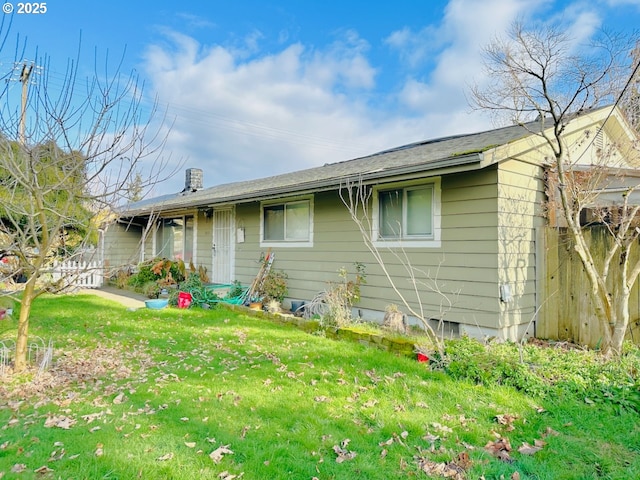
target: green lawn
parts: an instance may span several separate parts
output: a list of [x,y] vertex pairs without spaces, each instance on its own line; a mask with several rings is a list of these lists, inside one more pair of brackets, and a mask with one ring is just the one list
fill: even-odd
[[[352,343],[334,340],[225,310],[127,310],[119,305],[90,295],[42,298],[34,303],[31,338],[55,342],[54,367],[36,377],[34,373],[0,384],[0,478],[127,479],[385,479],[438,477],[439,472],[452,478],[611,479],[640,479],[640,419],[637,411],[618,402],[593,400],[564,389],[531,397],[514,388],[493,383],[478,384],[429,369],[427,365]],[[0,339],[15,332],[15,320],[0,322]]]

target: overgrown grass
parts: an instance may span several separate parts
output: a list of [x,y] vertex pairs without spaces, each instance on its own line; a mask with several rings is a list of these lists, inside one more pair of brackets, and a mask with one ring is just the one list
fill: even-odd
[[[579,366],[590,357],[554,349],[540,350],[528,345],[525,353],[513,345],[488,348],[467,340],[448,345],[447,372],[431,371],[427,365],[355,344],[339,342],[225,310],[139,310],[134,312],[91,295],[40,298],[33,307],[32,336],[55,341],[54,369],[38,378],[32,373],[5,382],[0,389],[0,478],[133,478],[156,479],[213,478],[282,479],[423,478],[441,471],[463,478],[510,478],[517,471],[522,479],[640,478],[640,423],[636,410],[638,350],[629,352],[620,369],[598,363],[595,355],[587,376]],[[517,451],[525,442],[533,446],[535,440],[546,442],[537,453]],[[497,449],[499,438],[510,441],[511,451]],[[619,378],[622,371],[636,378]]]

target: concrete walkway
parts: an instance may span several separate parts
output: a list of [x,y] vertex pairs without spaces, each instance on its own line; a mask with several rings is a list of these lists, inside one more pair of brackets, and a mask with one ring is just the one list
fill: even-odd
[[79,293],[96,295],[106,299],[121,303],[124,307],[133,309],[145,308],[145,300],[149,300],[145,296],[126,290],[110,286],[104,286],[99,289],[83,289]]

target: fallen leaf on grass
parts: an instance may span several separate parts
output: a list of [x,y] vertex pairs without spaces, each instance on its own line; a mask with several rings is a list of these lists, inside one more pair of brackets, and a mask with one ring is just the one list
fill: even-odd
[[33,471],[36,473],[42,475],[53,472],[55,470],[50,469],[48,466],[44,465]]
[[240,476],[232,474],[227,471],[223,471],[225,472],[221,472],[218,476],[219,479],[224,480],[233,480],[242,476],[244,475],[242,473]]
[[506,430],[509,431],[513,431],[515,428],[513,424],[514,422],[518,417],[517,415],[509,414],[499,414],[495,416],[496,422],[500,424],[506,426]]
[[123,403],[126,399],[126,398],[123,392],[120,392],[113,400],[113,404],[118,405]]
[[11,468],[11,472],[14,473],[21,473],[25,471],[26,471],[27,468],[25,464],[16,464]]
[[350,443],[350,439],[344,439],[340,445],[333,445],[333,451],[337,454],[336,463],[341,463],[346,460],[350,460],[356,457],[357,453],[356,452],[347,450],[348,444]]
[[196,444],[196,442],[186,442],[183,444],[189,448],[195,448]]
[[435,422],[430,425],[434,428],[442,433],[453,433],[453,430],[449,427],[445,425],[440,424],[440,423]]
[[62,459],[66,454],[66,452],[64,448],[63,448],[59,451],[53,451],[50,455],[48,460],[46,461],[51,462],[58,461]]
[[75,419],[70,417],[58,415],[55,415],[47,418],[44,425],[45,428],[50,428],[55,427],[63,429],[70,429],[76,423]]
[[528,442],[523,442],[522,446],[517,449],[522,454],[528,455],[532,455],[543,449],[546,444],[546,442],[539,440],[535,440],[533,446],[527,443]]
[[97,443],[96,449],[94,453],[94,455],[98,457],[104,455],[103,444],[99,443],[98,445]]
[[174,453],[173,452],[169,452],[157,458],[156,457],[156,461],[166,461],[170,460],[174,457]]
[[89,414],[81,416],[81,418],[87,422],[87,424],[89,424],[96,420],[100,419],[104,416],[104,412],[99,412],[97,413]]
[[234,454],[234,452],[228,448],[230,446],[228,445],[224,446],[222,446],[211,452],[209,456],[213,462],[217,464],[221,462],[225,454]]
[[9,420],[6,427],[12,427],[19,424],[19,420],[17,418],[13,418]]
[[503,461],[509,463],[513,462],[509,454],[512,449],[509,440],[506,438],[501,438],[493,442],[489,442],[485,445],[485,449],[494,456]]
[[471,467],[471,462],[465,451],[458,455],[456,460],[449,462],[435,462],[422,458],[418,458],[418,465],[420,469],[430,476],[439,476],[455,480],[464,480],[466,470]]

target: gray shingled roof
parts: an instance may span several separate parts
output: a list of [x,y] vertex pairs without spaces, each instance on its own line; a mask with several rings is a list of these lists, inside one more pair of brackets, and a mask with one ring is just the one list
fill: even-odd
[[192,192],[185,192],[158,197],[127,205],[120,214],[124,216],[132,216],[187,207],[197,207],[255,200],[270,196],[325,189],[336,188],[346,179],[364,178],[369,179],[383,178],[404,173],[412,173],[476,163],[482,161],[482,152],[500,145],[506,144],[531,134],[531,131],[539,129],[539,122],[532,122],[524,126],[511,126],[478,133],[452,136],[411,144],[384,151],[368,156],[260,179],[224,184]]

